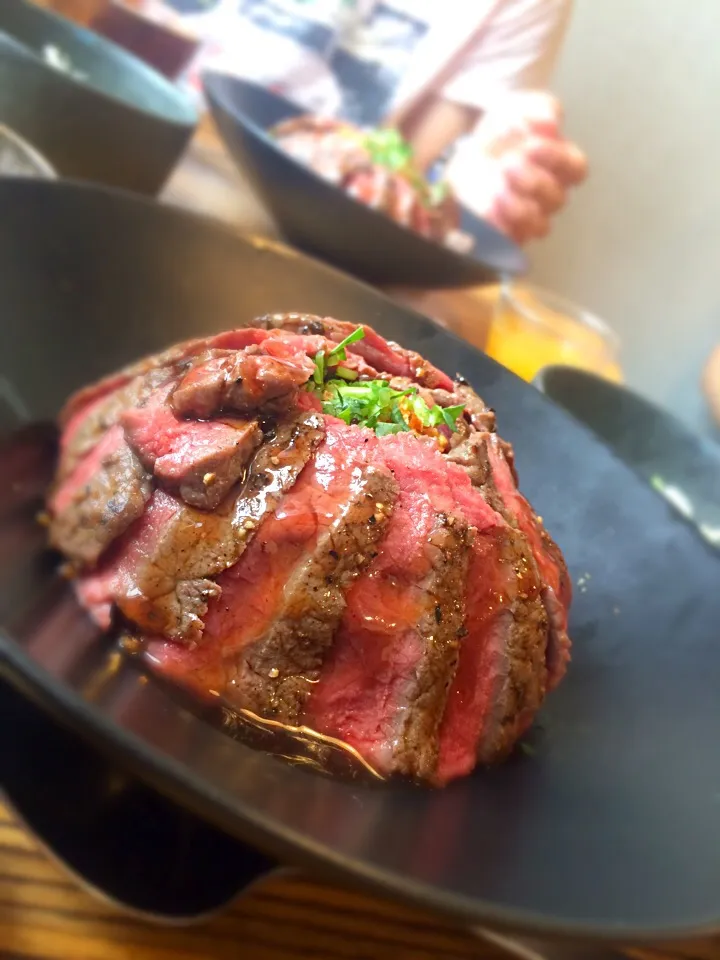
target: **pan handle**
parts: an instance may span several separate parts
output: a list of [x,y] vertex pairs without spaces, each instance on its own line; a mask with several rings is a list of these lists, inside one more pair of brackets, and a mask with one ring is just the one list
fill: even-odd
[[52,857],[86,889],[134,915],[157,922],[179,924],[197,921],[215,913],[281,868],[259,851],[232,838],[150,788],[62,726],[5,681],[0,682],[0,781],[9,807]]

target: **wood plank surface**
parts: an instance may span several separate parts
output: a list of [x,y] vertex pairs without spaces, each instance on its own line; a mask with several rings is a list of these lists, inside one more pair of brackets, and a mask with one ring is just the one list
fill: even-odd
[[[128,916],[85,891],[41,850],[34,838],[15,822],[10,812],[0,803],[0,957],[36,960],[229,960],[240,957],[255,960],[456,960],[500,960],[507,955],[437,917],[372,897],[323,885],[308,878],[275,878],[262,885],[214,918],[191,926],[159,926]],[[662,951],[632,951],[627,954],[641,960],[720,960],[720,942],[707,941]]]
[[504,955],[435,918],[385,902],[323,886],[308,879],[274,879],[257,888],[224,913],[208,921],[188,927],[162,927],[128,917],[83,890],[42,852],[32,837],[14,821],[8,810],[0,805],[0,955],[43,958],[51,960],[159,960],[201,958],[216,960],[240,956],[268,960],[316,957],[331,960],[411,960],[479,958],[493,960]]

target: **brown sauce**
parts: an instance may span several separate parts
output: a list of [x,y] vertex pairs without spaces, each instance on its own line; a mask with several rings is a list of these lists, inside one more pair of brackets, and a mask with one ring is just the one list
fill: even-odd
[[203,700],[155,673],[149,660],[144,654],[141,641],[125,633],[118,638],[118,643],[125,656],[134,660],[140,669],[176,701],[206,722],[253,749],[267,753],[293,765],[327,776],[344,780],[372,782],[384,781],[385,777],[372,767],[352,746],[341,740],[325,735],[305,726],[294,726],[261,717],[248,710],[232,706],[220,696]]

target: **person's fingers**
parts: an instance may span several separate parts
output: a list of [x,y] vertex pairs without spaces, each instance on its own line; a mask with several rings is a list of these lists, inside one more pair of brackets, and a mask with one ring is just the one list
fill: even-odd
[[531,137],[528,141],[524,151],[528,160],[547,170],[561,181],[566,187],[579,185],[586,177],[588,172],[588,163],[585,154],[574,144],[563,140],[535,137]]
[[531,91],[524,94],[517,95],[520,100],[518,107],[521,116],[527,129],[540,135],[559,138],[563,117],[562,107],[559,100],[547,92],[539,91]]
[[522,243],[545,236],[549,230],[549,218],[540,207],[536,201],[521,196],[511,191],[504,191],[496,197],[492,210],[491,218],[495,224],[517,242]]
[[530,137],[560,139],[561,111],[559,102],[549,94],[535,91],[523,91],[507,94],[491,103],[477,131],[484,145],[485,152],[491,156],[499,157],[526,144]]
[[520,154],[511,158],[505,165],[505,175],[508,183],[514,191],[523,197],[535,200],[546,214],[556,213],[566,203],[566,190],[562,182],[547,169],[536,164],[528,161]]
[[718,425],[720,426],[720,345],[713,352],[706,365],[703,375],[702,383],[705,396],[711,411]]

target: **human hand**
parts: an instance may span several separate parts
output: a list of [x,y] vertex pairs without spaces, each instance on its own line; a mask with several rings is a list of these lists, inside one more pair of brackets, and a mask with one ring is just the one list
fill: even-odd
[[707,402],[711,412],[717,425],[720,426],[720,345],[718,345],[711,355],[704,370],[702,382],[703,390]]
[[462,182],[460,193],[463,202],[521,244],[548,234],[552,216],[566,204],[570,189],[583,181],[587,174],[587,159],[578,146],[564,138],[561,133],[562,114],[558,101],[549,94],[541,92],[516,92],[505,96],[488,109],[471,141],[472,147],[448,168],[448,176]]

